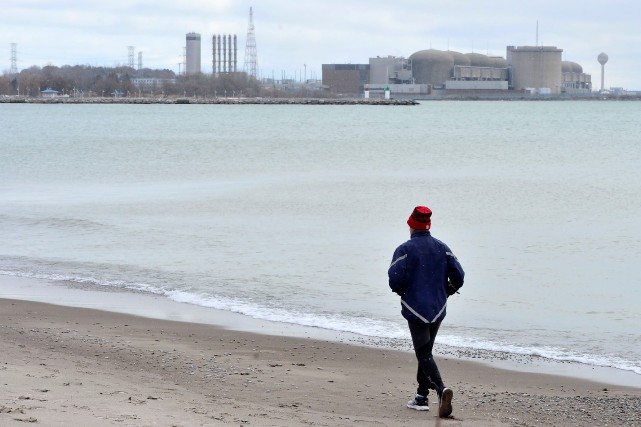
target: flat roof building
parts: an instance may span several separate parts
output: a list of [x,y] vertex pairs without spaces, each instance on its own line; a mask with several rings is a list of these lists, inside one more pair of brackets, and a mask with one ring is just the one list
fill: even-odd
[[362,94],[367,83],[369,83],[369,74],[370,68],[368,64],[322,64],[322,85],[327,87],[331,93],[349,95]]
[[390,84],[413,83],[411,64],[408,59],[401,57],[388,56],[386,57],[369,58],[369,68],[370,66],[369,81],[370,84]]

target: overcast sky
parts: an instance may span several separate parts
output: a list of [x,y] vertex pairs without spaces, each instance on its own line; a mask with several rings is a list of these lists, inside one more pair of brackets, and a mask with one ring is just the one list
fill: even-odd
[[600,67],[596,58],[601,51],[608,54],[605,86],[641,90],[641,1],[635,0],[531,0],[399,0],[111,0],[0,0],[0,53],[0,71],[8,71],[11,64],[11,43],[17,43],[17,65],[19,70],[30,66],[86,64],[96,66],[126,65],[128,61],[128,46],[135,46],[135,64],[141,51],[144,67],[179,70],[186,32],[198,32],[202,38],[202,72],[211,73],[211,35],[216,34],[236,34],[238,38],[238,68],[243,69],[250,6],[253,6],[259,73],[262,77],[321,78],[321,63],[367,63],[370,57],[394,55],[407,57],[417,51],[429,48],[505,56],[506,45],[536,45],[538,20],[538,44],[563,48],[563,59],[580,63],[585,72],[591,74],[594,88],[600,88]]

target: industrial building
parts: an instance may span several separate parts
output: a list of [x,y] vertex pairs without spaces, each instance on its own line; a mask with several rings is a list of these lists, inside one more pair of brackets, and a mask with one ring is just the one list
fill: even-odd
[[409,60],[401,57],[387,56],[389,57],[378,57],[369,59],[369,70],[370,68],[369,81],[370,84],[381,84],[385,85],[390,84],[409,84],[414,83],[411,64]]
[[201,73],[201,38],[200,34],[191,32],[186,35],[186,45],[185,74],[189,75]]
[[[341,64],[323,65],[323,84],[330,92],[345,94],[362,94],[365,87],[373,97],[389,88],[393,96],[406,97],[415,97],[435,95],[487,95],[534,94],[589,93],[591,89],[591,76],[584,73],[580,65],[569,61],[562,61],[561,57],[563,50],[553,46],[507,46],[506,57],[484,55],[479,53],[464,53],[431,49],[418,51],[406,58],[393,56],[370,58],[369,64]],[[368,69],[367,75],[362,74]],[[353,72],[360,69],[360,73]]]
[[508,69],[506,60],[502,57],[490,56],[477,53],[472,53],[462,54],[458,52],[447,51],[454,59],[454,66],[452,70],[452,75],[445,83],[445,90],[463,90],[486,91],[503,91],[508,89]]
[[363,94],[365,86],[369,81],[370,66],[367,64],[322,64],[322,77],[323,85],[330,88],[331,92],[337,94]]
[[562,61],[561,65],[562,69],[562,75],[561,92],[570,94],[579,93],[587,93],[591,92],[592,88],[591,75],[584,73],[582,66],[577,63],[569,61]]

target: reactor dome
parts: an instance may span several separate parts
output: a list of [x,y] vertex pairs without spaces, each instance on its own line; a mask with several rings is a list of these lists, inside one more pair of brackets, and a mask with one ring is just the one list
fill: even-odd
[[574,73],[579,73],[579,74],[583,73],[583,69],[581,65],[577,63],[570,61],[562,61],[561,66],[562,64],[562,72],[565,73],[571,72]]
[[412,65],[412,74],[417,84],[429,84],[435,86],[442,86],[451,77],[454,64],[454,59],[450,53],[443,51],[431,49],[416,52],[409,57]]
[[456,66],[470,66],[471,64],[471,60],[464,54],[459,52],[453,51],[449,51],[448,49],[447,53],[453,58],[455,67]]
[[498,56],[492,56],[488,58],[491,60],[492,64],[491,66],[494,68],[506,68],[508,67],[506,59],[502,57]]
[[470,59],[472,66],[479,67],[494,67],[494,62],[489,56],[477,53],[468,53],[464,54]]

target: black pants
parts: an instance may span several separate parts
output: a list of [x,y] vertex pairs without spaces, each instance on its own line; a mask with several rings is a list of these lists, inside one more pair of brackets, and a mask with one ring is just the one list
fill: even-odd
[[436,390],[439,395],[443,391],[444,385],[439,371],[432,354],[432,350],[441,321],[430,324],[419,324],[408,322],[416,356],[418,362],[417,377],[418,386],[417,393],[423,396],[427,396],[430,389]]

